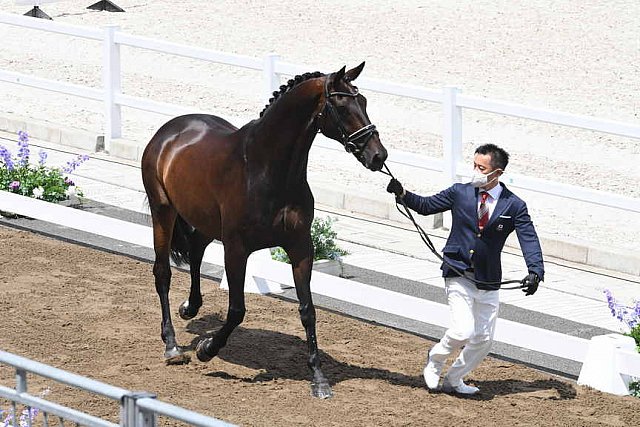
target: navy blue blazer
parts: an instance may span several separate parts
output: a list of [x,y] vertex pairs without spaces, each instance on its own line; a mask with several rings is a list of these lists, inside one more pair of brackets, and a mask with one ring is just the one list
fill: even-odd
[[[481,233],[479,229],[477,215],[478,189],[469,184],[456,184],[433,196],[424,197],[407,191],[404,200],[408,207],[420,214],[427,215],[452,210],[452,223],[451,232],[442,253],[445,260],[459,270],[463,271],[473,269],[476,280],[488,282],[498,282],[502,280],[501,253],[508,235],[515,230],[529,271],[544,279],[544,267],[541,247],[533,224],[527,210],[526,203],[500,183],[503,188],[489,221]],[[450,267],[444,262],[441,267],[444,277],[458,276]],[[481,289],[492,290],[499,289],[499,285],[487,285],[481,284],[476,286]]]

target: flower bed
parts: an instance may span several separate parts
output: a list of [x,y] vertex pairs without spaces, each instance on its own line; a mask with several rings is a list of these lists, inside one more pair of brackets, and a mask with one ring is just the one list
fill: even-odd
[[0,145],[0,189],[25,196],[56,203],[81,197],[83,193],[67,175],[73,173],[77,167],[89,159],[88,155],[79,155],[67,162],[63,168],[45,166],[48,155],[43,149],[38,152],[38,159],[36,163],[32,162],[31,150],[29,144],[29,135],[23,131],[18,131],[18,153],[14,157],[6,147]]

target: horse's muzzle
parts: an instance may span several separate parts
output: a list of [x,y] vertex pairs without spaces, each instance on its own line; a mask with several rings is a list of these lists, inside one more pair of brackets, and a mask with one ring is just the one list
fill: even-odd
[[[386,150],[382,145],[378,143],[379,148],[373,146],[375,145],[369,146],[371,153],[367,153],[364,155],[370,159],[366,159],[366,163],[365,166],[369,169],[373,171],[380,171],[382,168],[387,158],[388,154]],[[369,154],[369,156],[365,155]]]
[[372,171],[380,171],[382,168],[386,160],[387,155],[381,155],[381,153],[376,153],[373,158],[369,167]]

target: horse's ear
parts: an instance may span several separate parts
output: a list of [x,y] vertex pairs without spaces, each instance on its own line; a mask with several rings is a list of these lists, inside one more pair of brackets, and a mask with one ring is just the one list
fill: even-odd
[[361,64],[345,73],[345,81],[349,82],[354,80],[359,76],[365,65],[365,64],[364,60]]
[[343,66],[340,70],[336,72],[334,76],[333,81],[337,83],[338,82],[343,79],[343,78],[345,75],[346,66]]

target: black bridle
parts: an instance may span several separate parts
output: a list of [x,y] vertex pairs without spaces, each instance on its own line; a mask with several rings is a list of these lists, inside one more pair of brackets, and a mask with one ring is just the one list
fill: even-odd
[[346,151],[360,157],[366,148],[371,136],[377,132],[375,125],[371,124],[366,125],[350,134],[347,131],[336,109],[330,101],[330,98],[336,96],[345,96],[355,98],[359,95],[358,89],[354,87],[355,93],[337,91],[329,92],[328,84],[330,83],[328,75],[324,84],[324,105],[321,111],[316,118],[322,118],[325,111],[327,111],[329,117],[331,117],[340,133],[340,137],[339,141],[344,147]]

